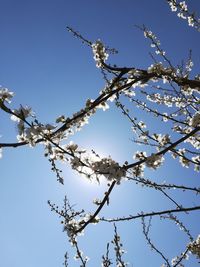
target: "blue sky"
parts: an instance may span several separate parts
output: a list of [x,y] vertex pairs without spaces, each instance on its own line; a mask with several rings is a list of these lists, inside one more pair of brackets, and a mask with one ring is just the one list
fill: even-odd
[[[129,65],[146,69],[152,62],[148,53],[151,49],[148,40],[144,39],[143,33],[134,26],[144,24],[158,36],[164,49],[175,64],[180,64],[181,60],[187,57],[189,49],[193,49],[194,73],[198,71],[200,61],[199,46],[200,36],[194,29],[187,27],[186,22],[179,19],[170,10],[165,1],[157,0],[152,1],[142,0],[101,0],[73,0],[34,0],[0,0],[0,37],[0,84],[15,92],[12,107],[17,108],[20,104],[31,106],[35,112],[39,121],[46,123],[54,122],[56,117],[62,114],[69,116],[83,107],[87,99],[97,97],[104,84],[102,77],[94,62],[92,52],[66,31],[66,26],[71,26],[93,42],[99,38],[111,47],[115,47],[119,51],[118,55],[110,56],[110,61],[122,66]],[[1,253],[0,266],[9,267],[45,267],[62,266],[64,252],[68,250],[72,260],[75,253],[71,249],[57,217],[51,212],[47,205],[48,199],[61,205],[65,194],[78,207],[91,211],[95,208],[91,203],[92,199],[103,195],[105,187],[87,183],[67,166],[62,166],[65,177],[65,187],[58,184],[55,176],[50,170],[51,166],[43,156],[43,149],[39,146],[33,149],[27,147],[15,149],[5,149],[0,164],[1,171],[0,204],[1,211],[0,222],[0,249]],[[104,156],[112,155],[114,159],[122,163],[126,160],[131,161],[135,146],[131,141],[132,133],[129,124],[114,107],[107,112],[100,111],[83,130],[70,138],[85,148],[92,149]],[[124,182],[114,190],[110,205],[101,213],[110,217],[125,214],[136,213],[142,210],[156,210],[171,206],[159,193],[155,194],[150,190],[144,190],[129,182]],[[122,241],[127,252],[126,259],[135,266],[156,266],[161,266],[162,260],[147,247],[141,233],[142,227],[139,220],[128,224],[119,224]],[[100,266],[101,255],[105,252],[106,244],[113,236],[113,226],[103,223],[97,226],[90,226],[86,231],[85,237],[80,238],[82,249],[91,259],[89,266]],[[183,248],[187,241],[183,234],[172,224],[160,224],[159,220],[153,220],[152,235],[157,244],[166,251],[171,259],[178,247]],[[188,169],[182,169],[176,161],[162,167],[160,171],[147,173],[154,179],[172,181],[189,185],[198,185],[197,180],[199,175]],[[1,142],[11,142],[16,140],[16,127],[4,113],[0,112],[0,128]],[[185,222],[192,230],[194,237],[199,233],[198,215],[195,211]],[[197,202],[198,198],[189,195],[184,199],[176,193],[177,199],[182,201],[186,206]],[[200,1],[188,1],[189,6],[200,15]],[[197,266],[197,261],[193,259],[185,266],[192,267]],[[70,266],[79,266],[79,264],[70,260]],[[157,128],[157,122],[151,121],[152,127]]]

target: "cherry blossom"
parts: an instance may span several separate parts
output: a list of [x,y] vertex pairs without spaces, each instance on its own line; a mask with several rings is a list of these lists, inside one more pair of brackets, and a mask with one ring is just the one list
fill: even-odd
[[[84,230],[91,224],[99,224],[105,222],[126,222],[140,218],[142,226],[142,232],[147,243],[161,258],[164,262],[161,266],[183,266],[182,262],[188,258],[189,252],[200,259],[200,235],[194,240],[190,232],[175,214],[186,214],[190,212],[200,210],[200,206],[196,204],[188,207],[179,202],[171,191],[176,190],[180,193],[200,195],[200,188],[168,182],[168,177],[164,177],[163,183],[148,177],[149,170],[159,171],[161,165],[168,166],[168,159],[177,161],[180,167],[190,168],[196,172],[200,172],[200,113],[199,109],[200,74],[193,74],[194,63],[190,54],[181,67],[173,64],[161,46],[161,42],[155,34],[144,26],[138,28],[143,32],[144,36],[150,43],[150,47],[154,52],[151,56],[149,63],[142,69],[137,66],[121,67],[111,63],[107,63],[109,54],[115,54],[117,50],[106,47],[100,39],[93,42],[88,40],[79,33],[68,27],[69,31],[91,50],[97,67],[103,76],[104,83],[98,90],[95,99],[87,98],[82,108],[69,116],[62,114],[55,118],[54,123],[40,122],[31,107],[21,105],[17,109],[14,102],[10,108],[14,93],[3,87],[0,87],[0,110],[10,117],[17,130],[15,143],[0,143],[0,159],[3,149],[28,145],[33,148],[41,144],[44,149],[44,155],[48,160],[52,171],[55,175],[59,183],[64,184],[65,179],[62,170],[68,166],[83,179],[88,179],[102,185],[102,181],[106,181],[107,187],[103,196],[94,199],[92,203],[95,207],[93,211],[77,210],[69,204],[68,198],[65,197],[62,209],[48,201],[50,207],[61,219],[63,230],[75,251],[74,259],[79,261],[85,267],[89,259],[79,247],[79,236],[84,234]],[[71,141],[72,136],[83,129],[85,125],[89,124],[90,118],[98,112],[106,111],[110,108],[116,108],[127,121],[130,129],[132,150],[130,154],[134,156],[123,160],[124,164],[110,155],[102,156],[95,149],[82,148],[80,144]],[[169,209],[149,211],[109,218],[101,217],[100,213],[106,205],[113,201],[111,197],[113,189],[126,181],[138,186],[145,187],[163,195],[173,206]],[[189,240],[186,244],[184,250],[170,261],[154,243],[149,233],[152,226],[151,219],[157,216],[162,220],[167,220],[176,224]],[[109,256],[110,243],[115,251],[115,266],[123,267],[129,264],[123,259],[125,252],[115,224],[114,223],[114,238],[107,246],[106,254],[102,256],[102,267],[108,267],[113,263]],[[200,29],[200,21],[190,11],[186,1],[167,0],[172,12],[176,12],[177,16],[187,21],[189,26]]]

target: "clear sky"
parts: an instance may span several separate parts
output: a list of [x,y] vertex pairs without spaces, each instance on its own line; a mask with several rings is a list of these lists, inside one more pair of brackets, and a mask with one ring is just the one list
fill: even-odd
[[[20,104],[31,106],[35,112],[39,121],[45,123],[54,123],[56,117],[62,114],[69,116],[83,107],[87,99],[97,97],[104,84],[101,74],[95,66],[91,50],[67,32],[66,26],[70,26],[81,33],[92,42],[100,38],[108,45],[119,50],[119,54],[110,57],[111,63],[146,68],[153,62],[148,54],[151,50],[149,43],[135,26],[144,24],[157,35],[163,47],[175,65],[180,64],[182,59],[187,58],[189,49],[193,49],[194,73],[199,71],[200,60],[199,47],[200,35],[172,12],[164,0],[62,0],[0,0],[0,84],[15,92],[12,107],[17,108]],[[1,175],[0,184],[0,267],[54,267],[62,266],[64,251],[70,251],[70,267],[80,266],[72,260],[75,253],[71,249],[57,217],[50,210],[47,204],[47,199],[60,205],[66,193],[72,203],[91,212],[96,208],[91,204],[93,198],[103,196],[105,184],[101,186],[90,184],[70,170],[70,166],[63,166],[65,186],[58,184],[55,175],[50,171],[51,167],[43,155],[42,146],[33,149],[26,147],[14,149],[5,149],[0,164]],[[131,161],[135,146],[130,140],[133,136],[128,122],[114,107],[107,112],[99,111],[85,128],[70,139],[87,149],[94,148],[97,153],[106,156],[110,155],[122,164],[125,160]],[[128,182],[124,182],[113,191],[110,205],[101,213],[110,217],[125,214],[134,214],[140,211],[151,211],[171,207],[167,200],[158,193],[154,195],[151,190],[145,190]],[[162,260],[147,247],[141,232],[142,228],[140,220],[126,224],[119,224],[122,241],[127,252],[126,258],[134,267],[161,266]],[[106,242],[113,238],[113,226],[103,223],[97,226],[90,225],[80,242],[82,249],[91,259],[88,266],[93,267],[100,266],[100,260],[106,248]],[[174,257],[176,252],[181,252],[187,242],[185,236],[172,224],[164,223],[160,225],[159,220],[153,220],[152,235],[160,248],[164,248],[169,258]],[[171,181],[174,179],[178,184],[197,185],[198,175],[187,169],[182,169],[175,160],[170,166],[163,166],[158,173],[152,172],[148,173],[154,179]],[[0,128],[1,142],[12,142],[16,140],[16,127],[4,113],[0,112]],[[194,237],[199,234],[199,215],[195,211],[185,223],[191,227]],[[189,0],[188,5],[200,15],[200,1]],[[187,195],[187,199],[180,199],[186,206],[196,203],[198,199]],[[186,267],[196,267],[198,262],[192,259],[190,263],[186,263]],[[152,128],[158,129],[158,122],[152,122]],[[182,197],[177,194],[177,199]]]

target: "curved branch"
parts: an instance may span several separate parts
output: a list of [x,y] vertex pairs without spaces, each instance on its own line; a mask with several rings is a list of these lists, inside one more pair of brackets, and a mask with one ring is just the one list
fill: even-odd
[[[200,131],[200,126],[198,126],[189,133],[183,137],[179,139],[175,142],[170,145],[164,149],[155,154],[156,155],[163,155],[167,152],[175,147],[186,140],[190,137],[192,136],[199,131]],[[127,170],[131,168],[139,165],[143,163],[148,159],[146,158],[144,159],[143,159],[134,163],[130,164],[127,165],[123,167],[126,171]]]
[[194,206],[196,207],[185,208],[177,209],[173,209],[161,211],[146,213],[140,213],[136,215],[132,215],[125,217],[119,218],[107,219],[103,217],[99,220],[103,221],[110,222],[122,221],[126,221],[141,218],[153,216],[159,216],[165,214],[175,213],[186,212],[198,210],[200,210],[200,206]]
[[80,232],[85,229],[87,225],[93,222],[95,218],[99,213],[105,204],[108,200],[109,199],[109,195],[110,195],[116,183],[116,181],[113,181],[109,188],[109,189],[106,193],[104,198],[99,206],[95,212],[88,221],[84,223],[82,227],[81,227],[75,232],[76,234]]

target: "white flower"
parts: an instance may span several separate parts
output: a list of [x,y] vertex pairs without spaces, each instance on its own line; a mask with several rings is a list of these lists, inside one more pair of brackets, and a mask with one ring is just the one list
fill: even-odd
[[144,171],[145,165],[143,164],[139,164],[141,165],[138,165],[132,168],[132,172],[133,176],[138,177],[143,177],[144,175]]
[[193,17],[189,16],[188,16],[187,20],[188,18],[188,24],[189,26],[194,27],[194,21]]
[[186,1],[183,1],[179,3],[179,5],[182,11],[187,11],[187,6],[185,2]]
[[168,76],[163,75],[162,77],[163,79],[163,84],[165,84],[169,82]]
[[29,107],[25,106],[25,107],[22,106],[18,109],[13,110],[13,112],[17,115],[15,116],[16,115],[11,115],[11,120],[19,122],[21,118],[22,120],[28,117],[33,115],[32,109]]
[[147,73],[155,73],[159,75],[164,71],[164,69],[162,63],[161,62],[159,63],[153,64],[149,67],[147,71],[149,72]]
[[75,170],[79,167],[83,166],[83,165],[78,157],[75,157],[71,159],[70,162],[72,169],[76,169]]
[[177,11],[176,2],[175,0],[175,4],[173,1],[170,1],[169,4],[172,11],[172,12],[176,12]]
[[56,120],[56,123],[60,123],[61,121],[61,123],[66,122],[66,119],[64,115],[60,115]]
[[191,118],[190,122],[190,126],[195,127],[200,126],[200,112],[196,112],[192,118]]
[[197,163],[200,163],[200,155],[199,155],[192,157],[192,160]]
[[200,235],[198,235],[197,239],[194,241],[190,243],[189,242],[188,248],[191,253],[196,255],[197,259],[200,259]]
[[102,109],[103,109],[104,112],[105,110],[109,109],[109,105],[105,102],[100,103],[97,107],[97,108]]
[[186,19],[186,15],[185,17],[184,13],[180,12],[176,15],[179,17],[183,19]]
[[141,151],[137,151],[135,154],[134,156],[133,154],[133,159],[140,160],[142,160],[146,158],[147,156],[146,152],[144,151],[145,152]]
[[165,122],[169,121],[168,120],[168,114],[166,112],[164,113],[163,114],[162,120]]
[[154,35],[152,32],[152,31],[145,30],[144,33],[144,37],[147,38],[148,37],[152,37],[153,39]]
[[141,120],[138,124],[138,125],[141,129],[146,128],[146,124],[142,121]]
[[180,156],[179,159],[179,161],[183,167],[189,168],[190,164],[189,160],[187,158],[183,157]]
[[102,61],[105,62],[108,58],[108,53],[107,55],[106,50],[103,44],[100,40],[97,40],[93,45],[92,43],[92,48],[94,56],[94,58],[96,62],[96,65],[99,69],[102,65]]
[[10,117],[12,121],[16,122],[20,122],[20,119],[16,116],[15,115],[11,115],[11,117]]
[[163,164],[164,159],[162,155],[151,154],[151,156],[149,156],[145,162],[146,166],[150,168],[156,169],[161,166],[162,162]]
[[92,170],[96,173],[98,173],[104,175],[107,179],[107,180],[111,181],[112,180],[116,180],[119,184],[123,176],[124,178],[126,174],[126,171],[120,167],[120,165],[116,162],[110,158],[103,158],[100,160],[92,163]]
[[12,96],[13,98],[14,93],[9,91],[7,88],[5,88],[1,87],[0,90],[0,99],[3,101],[7,101],[5,102],[10,103],[11,101]]
[[72,141],[71,140],[68,146],[67,144],[67,149],[73,152],[75,152],[77,150],[78,146],[77,144],[76,144]]
[[153,134],[152,138],[153,137],[156,141],[158,141],[161,146],[163,146],[169,143],[170,143],[170,136],[168,134],[164,135],[160,134]]
[[79,227],[79,223],[74,219],[72,219],[68,221],[64,226],[63,231],[66,231],[68,236],[68,237],[72,238],[76,235],[76,231],[77,231]]

